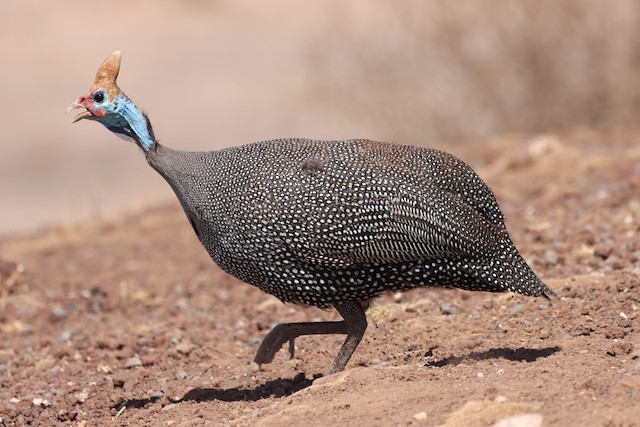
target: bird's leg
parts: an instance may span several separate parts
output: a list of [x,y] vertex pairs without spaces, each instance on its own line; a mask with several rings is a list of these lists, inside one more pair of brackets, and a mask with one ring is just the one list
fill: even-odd
[[292,358],[294,355],[294,341],[296,337],[304,335],[325,334],[347,334],[347,325],[343,320],[336,322],[309,322],[278,324],[272,329],[263,340],[253,361],[259,365],[263,363],[270,363],[273,359],[275,355],[286,342],[289,341],[289,352]]
[[333,305],[344,319],[343,321],[327,322],[309,322],[280,324],[273,328],[263,340],[253,361],[258,365],[271,362],[277,352],[288,340],[290,356],[294,356],[294,341],[296,337],[304,335],[325,334],[348,334],[330,369],[330,374],[343,370],[362,338],[366,329],[367,324],[364,307],[361,303],[352,301]]
[[367,321],[365,313],[365,309],[361,303],[353,301],[348,301],[344,303],[333,305],[344,319],[347,336],[331,366],[329,372],[331,374],[342,371],[345,367],[361,340],[367,328]]

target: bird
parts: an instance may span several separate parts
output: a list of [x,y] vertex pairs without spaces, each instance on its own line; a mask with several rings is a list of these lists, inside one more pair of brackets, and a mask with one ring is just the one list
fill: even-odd
[[327,373],[343,371],[367,330],[366,310],[373,299],[381,294],[431,286],[493,292],[509,291],[529,296],[554,297],[555,293],[533,272],[510,238],[494,193],[470,166],[451,154],[433,149],[361,139],[327,141],[297,138],[269,140],[207,152],[192,152],[172,149],[157,142],[150,120],[117,85],[122,53],[116,50],[100,67],[88,95],[77,98],[66,110],[82,109],[72,122],[83,120],[97,121],[121,138],[134,143],[141,149],[149,165],[159,173],[173,189],[197,237],[217,265],[227,273],[285,302],[337,310],[342,321],[286,323],[276,325],[264,338],[253,361],[254,366],[272,362],[276,353],[288,342],[291,358],[296,337],[317,334],[343,334],[345,339]]

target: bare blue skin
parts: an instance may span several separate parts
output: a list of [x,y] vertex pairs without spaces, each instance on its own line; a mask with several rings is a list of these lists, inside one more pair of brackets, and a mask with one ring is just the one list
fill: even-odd
[[[122,139],[136,143],[141,147],[143,151],[147,152],[154,146],[156,142],[152,127],[145,114],[139,110],[137,106],[122,92],[112,101],[108,99],[106,91],[98,90],[93,93],[95,107],[104,110],[104,116],[91,115],[85,118],[99,122]],[[96,102],[96,96],[100,92],[104,98],[103,102]]]

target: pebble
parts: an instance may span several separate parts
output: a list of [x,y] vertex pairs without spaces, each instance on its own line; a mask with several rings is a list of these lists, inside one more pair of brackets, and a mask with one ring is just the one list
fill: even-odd
[[177,372],[176,372],[175,376],[177,380],[183,380],[187,378],[188,378],[188,374],[184,371],[179,371]]
[[161,391],[157,391],[152,393],[151,394],[149,398],[149,399],[154,402],[160,400],[164,395],[165,394]]
[[451,304],[445,303],[440,306],[440,308],[441,314],[445,315],[449,315],[454,314],[457,312],[457,308]]
[[125,378],[121,377],[114,377],[113,380],[113,384],[114,388],[123,388],[125,383]]
[[44,407],[48,407],[52,405],[50,403],[47,399],[39,398],[34,398],[32,401],[32,403],[36,406]]
[[76,335],[77,331],[73,330],[65,330],[58,336],[58,341],[62,343],[70,340]]
[[176,345],[176,351],[181,354],[188,356],[196,347],[195,345],[189,342],[181,342],[180,344]]
[[240,385],[239,381],[235,380],[229,380],[221,386],[221,389],[225,391],[228,390],[232,389],[236,389],[240,387]]
[[78,403],[83,403],[87,400],[88,396],[88,392],[85,390],[81,390],[83,391],[74,394],[74,397]]
[[426,411],[422,411],[415,414],[412,418],[417,421],[424,421],[427,419],[427,415]]
[[140,358],[136,356],[134,356],[127,360],[126,365],[125,363],[125,368],[130,368],[142,366],[142,362]]
[[172,403],[165,405],[162,409],[162,411],[168,411],[173,409],[177,406],[176,403]]
[[59,306],[55,306],[52,310],[52,315],[55,320],[60,320],[64,319],[68,316],[68,312],[64,308]]
[[545,264],[550,265],[556,265],[558,261],[559,256],[558,255],[554,250],[546,250],[544,254],[544,260]]
[[258,337],[251,337],[248,342],[249,345],[252,346],[258,346],[262,341],[262,339]]

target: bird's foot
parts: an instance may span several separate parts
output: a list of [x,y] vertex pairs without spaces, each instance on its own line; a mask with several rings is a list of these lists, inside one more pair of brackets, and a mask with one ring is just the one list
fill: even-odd
[[287,341],[289,342],[289,349],[290,357],[293,358],[295,353],[295,346],[294,342],[296,337],[300,335],[298,324],[279,324],[271,330],[263,340],[254,358],[254,363],[260,365],[263,363],[271,363],[277,352],[278,352]]
[[295,354],[295,338],[302,335],[325,334],[342,334],[346,333],[346,324],[343,321],[339,322],[310,322],[279,324],[272,329],[263,340],[254,358],[253,364],[250,372],[252,373],[255,368],[259,369],[261,364],[272,362],[276,354],[283,346],[287,342],[289,342],[289,354],[292,359]]

